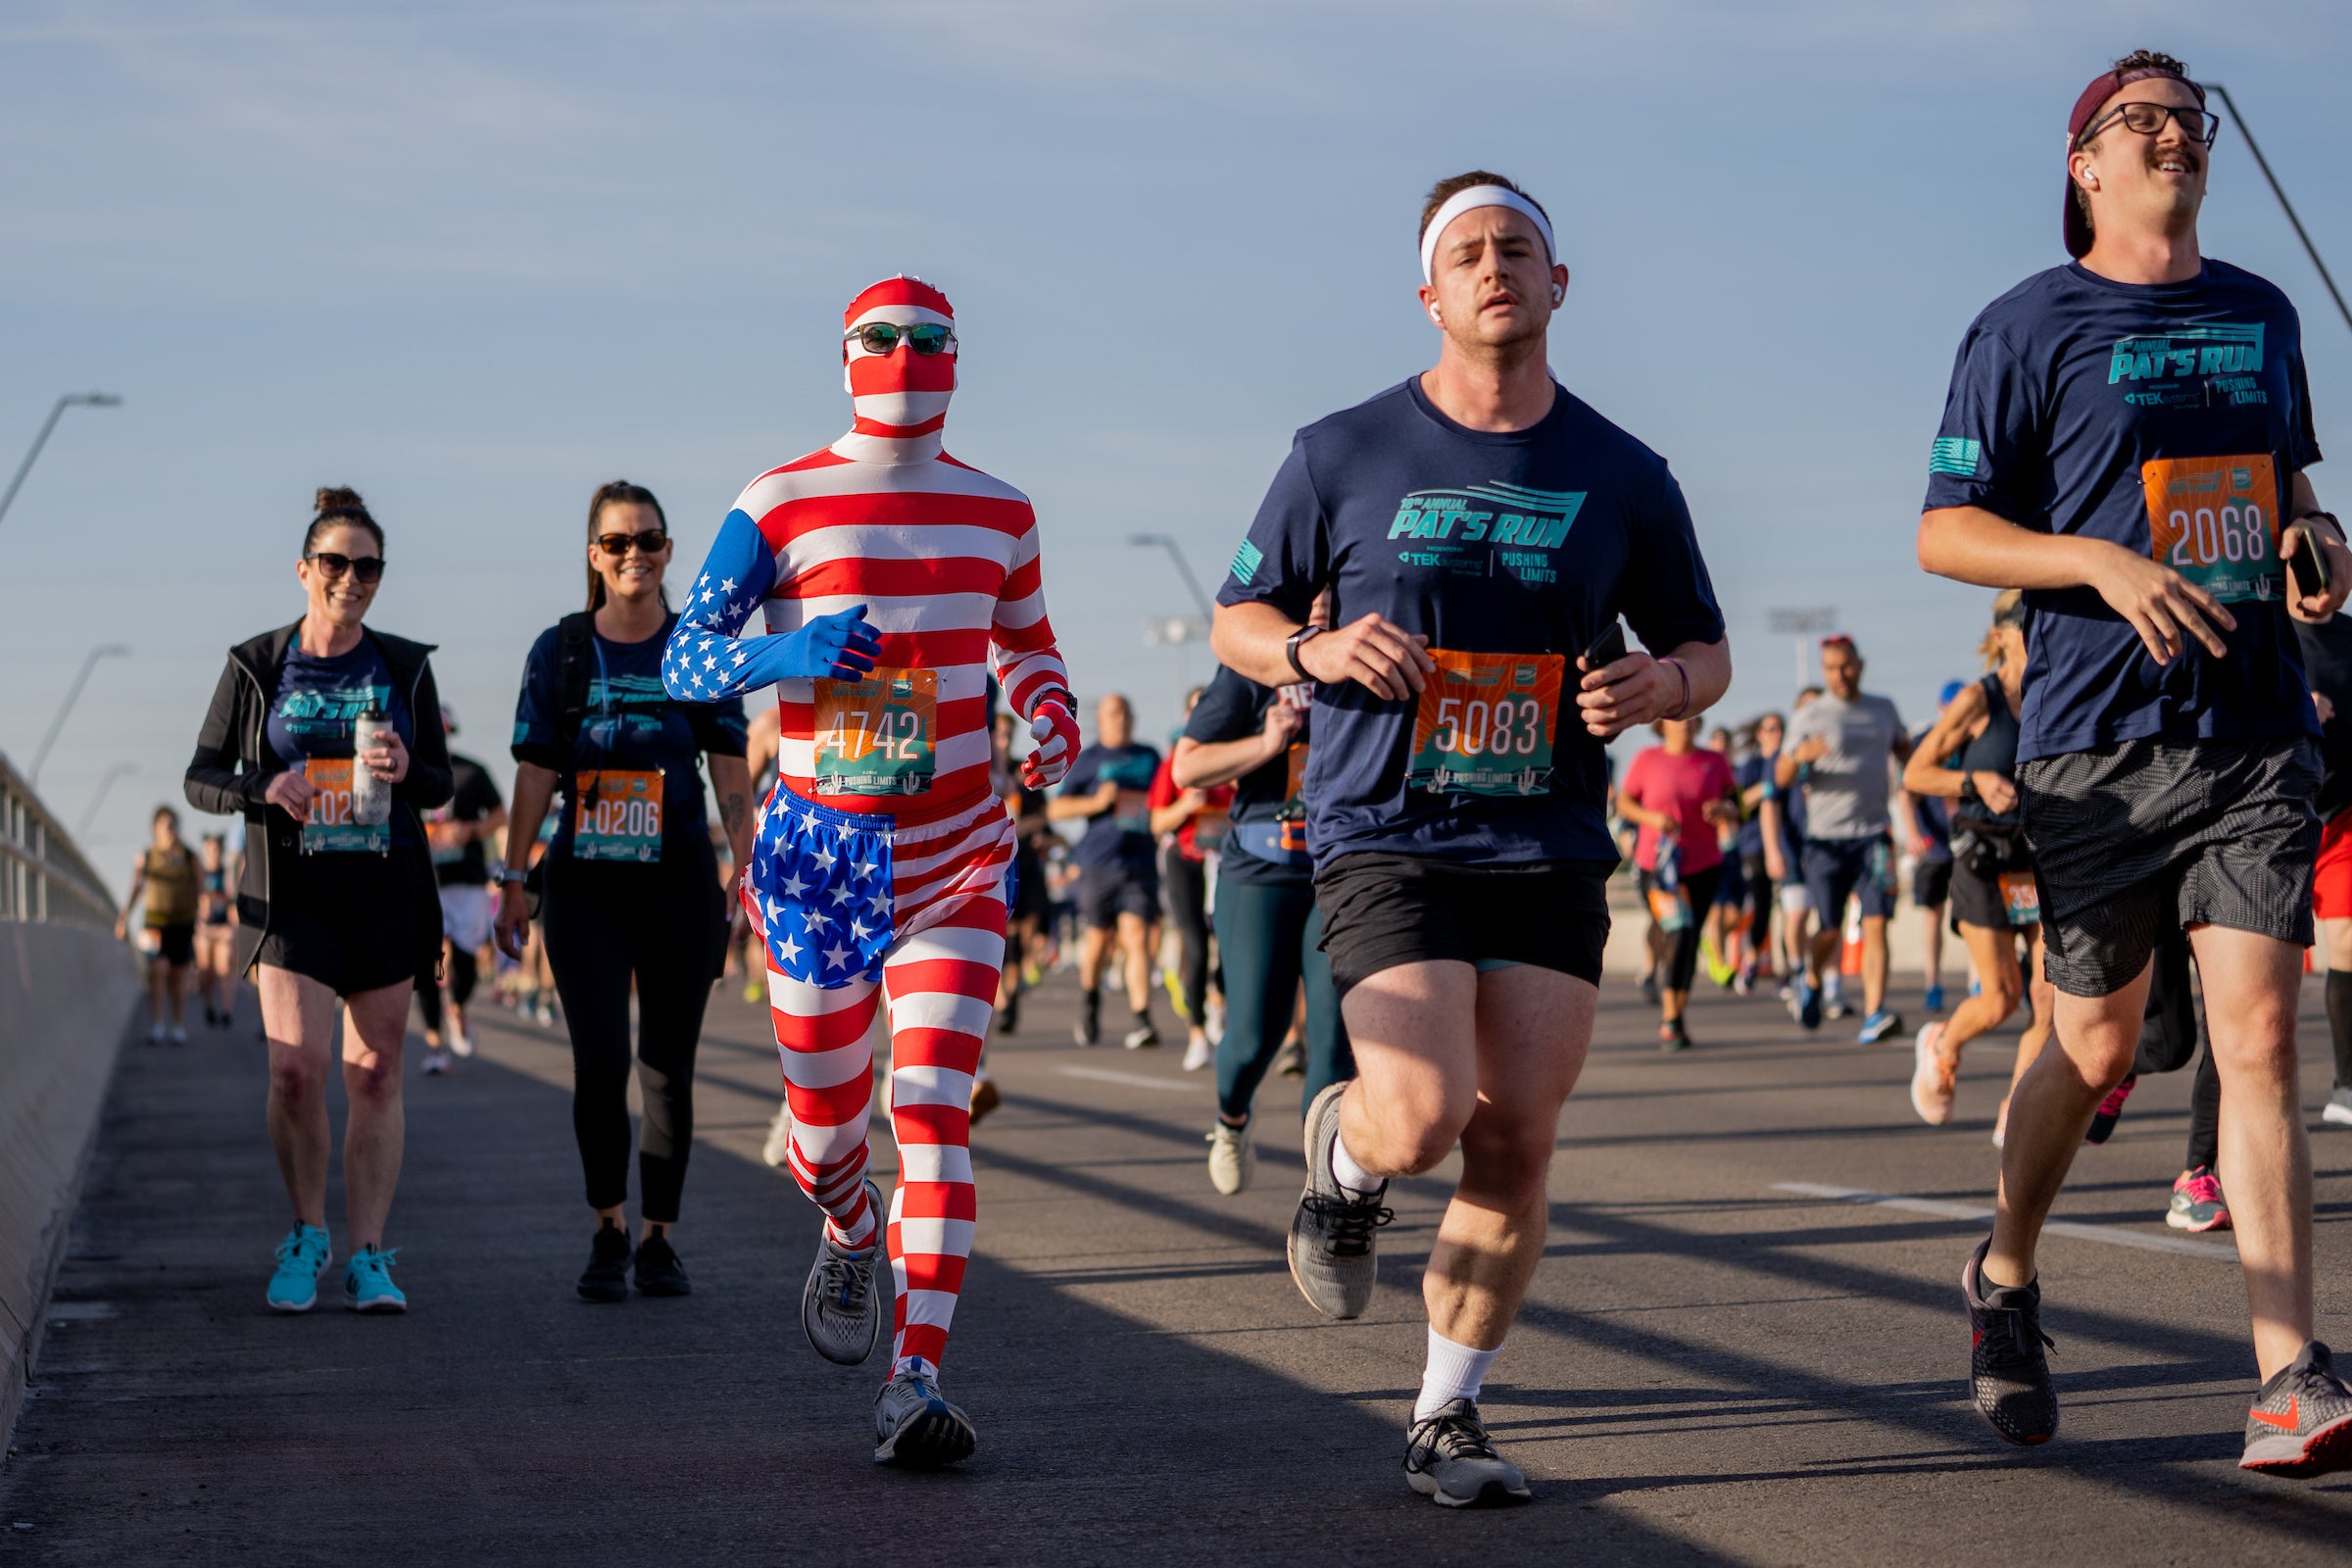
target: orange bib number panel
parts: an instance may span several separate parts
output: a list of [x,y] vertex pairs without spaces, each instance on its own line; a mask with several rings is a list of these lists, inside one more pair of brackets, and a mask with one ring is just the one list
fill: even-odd
[[662,831],[662,774],[658,770],[605,769],[580,771],[575,777],[573,855],[576,859],[656,863],[661,858]]
[[1565,664],[1564,656],[1474,653],[1432,648],[1428,651],[1437,667],[1419,697],[1406,783],[1435,792],[1499,796],[1530,796],[1548,793]]
[[354,819],[352,792],[354,760],[350,759],[313,759],[305,760],[304,772],[314,791],[309,816],[302,828],[301,844],[304,853],[388,853],[390,839],[390,822],[368,824]]
[[2142,482],[2150,529],[2152,557],[2223,602],[2277,601],[2284,598],[2284,572],[2279,557],[2279,494],[2272,458],[2267,454],[2229,457],[2150,460],[2142,465]]
[[2001,872],[1998,877],[1998,886],[2009,922],[2014,927],[2036,925],[2040,920],[2037,880],[2031,871]]
[[814,791],[820,795],[916,795],[928,792],[936,771],[937,672],[933,669],[877,667],[856,681],[814,680],[815,725]]

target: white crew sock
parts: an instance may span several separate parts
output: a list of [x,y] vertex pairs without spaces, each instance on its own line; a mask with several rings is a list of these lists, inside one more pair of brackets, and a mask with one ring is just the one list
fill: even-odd
[[1342,1187],[1360,1195],[1375,1195],[1385,1186],[1385,1180],[1363,1169],[1349,1154],[1345,1146],[1344,1137],[1335,1132],[1330,1160],[1332,1176]]
[[1499,1349],[1480,1350],[1458,1344],[1440,1335],[1433,1325],[1428,1332],[1428,1351],[1420,1395],[1414,1408],[1414,1422],[1428,1418],[1453,1398],[1475,1399],[1482,1390],[1484,1377]]

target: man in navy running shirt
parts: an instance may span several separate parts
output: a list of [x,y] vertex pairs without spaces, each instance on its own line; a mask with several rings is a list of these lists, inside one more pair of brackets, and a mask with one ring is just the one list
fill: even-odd
[[[2034,276],[1984,310],[1964,338],[1932,458],[1917,550],[1926,569],[1980,586],[2026,589],[2028,650],[2016,784],[2037,878],[2047,977],[2056,989],[2056,1037],[2018,1083],[2010,1102],[1994,1229],[1964,1268],[1977,1408],[2011,1443],[2039,1444],[2055,1434],[2058,1413],[2039,1326],[2034,1244],[2099,1102],[2132,1070],[2155,946],[2185,929],[2199,964],[2222,1085],[2220,1147],[2250,1303],[2261,1385],[2247,1418],[2242,1467],[2300,1477],[2352,1467],[2352,1395],[2313,1334],[2311,1171],[2297,1094],[2294,1019],[2318,842],[2316,724],[2292,622],[2332,616],[2352,585],[2352,554],[2304,471],[2318,460],[2295,310],[2267,280],[2200,254],[2196,222],[2218,122],[2180,61],[2141,52],[2091,81],[2071,115],[2063,228],[2073,263]],[[2313,554],[2327,569],[2324,588],[2299,581]]]
[[[1682,495],[1665,462],[1553,381],[1546,366],[1546,326],[1569,282],[1543,209],[1501,177],[1478,171],[1439,183],[1423,208],[1421,306],[1442,334],[1437,368],[1299,432],[1221,587],[1212,644],[1222,663],[1261,685],[1316,681],[1304,794],[1324,936],[1360,1077],[1318,1094],[1306,1116],[1308,1182],[1291,1231],[1291,1271],[1308,1301],[1331,1317],[1356,1317],[1370,1301],[1386,1179],[1430,1170],[1460,1144],[1464,1168],[1428,1261],[1429,1355],[1404,1462],[1413,1489],[1450,1506],[1524,1498],[1525,1477],[1494,1451],[1474,1403],[1544,1246],[1545,1179],[1560,1109],[1580,1071],[1592,1032],[1608,919],[1603,884],[1618,857],[1605,825],[1606,740],[1635,724],[1700,713],[1730,681],[1724,626]],[[1587,670],[1579,657],[1623,615],[1647,649]],[[1326,587],[1337,597],[1332,631],[1309,624],[1309,606]]]

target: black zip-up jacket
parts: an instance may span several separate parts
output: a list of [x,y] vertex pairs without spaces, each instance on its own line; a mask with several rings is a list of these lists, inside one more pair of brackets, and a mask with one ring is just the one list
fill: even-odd
[[[246,848],[237,895],[239,921],[236,945],[239,972],[250,970],[270,926],[270,887],[300,850],[300,827],[288,813],[265,800],[270,779],[286,767],[266,743],[265,730],[288,648],[299,634],[300,620],[231,648],[183,781],[186,798],[194,808],[212,814],[242,814],[246,821]],[[421,812],[451,800],[455,781],[429,660],[433,647],[363,627],[385,660],[396,685],[405,691],[415,730],[407,775],[394,787],[395,808],[408,813],[416,844],[425,843]],[[428,952],[437,957],[441,941],[438,894],[428,855],[402,857],[414,864],[416,891],[430,939]]]

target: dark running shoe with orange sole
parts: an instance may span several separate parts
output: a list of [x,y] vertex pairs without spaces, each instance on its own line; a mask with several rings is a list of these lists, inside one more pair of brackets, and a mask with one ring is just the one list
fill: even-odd
[[1974,1250],[1964,1270],[1962,1283],[1972,1330],[1972,1397],[1979,1412],[2006,1441],[2026,1446],[2046,1443],[2056,1434],[2058,1407],[2043,1350],[2052,1344],[2040,1331],[2038,1316],[2040,1300],[2037,1283],[2016,1288],[1984,1287],[1980,1268],[1989,1249],[1989,1237]]
[[2296,1359],[2264,1384],[2249,1411],[2241,1468],[2297,1480],[2352,1469],[2352,1389],[2334,1372],[2328,1348],[2314,1340],[2303,1347]]

